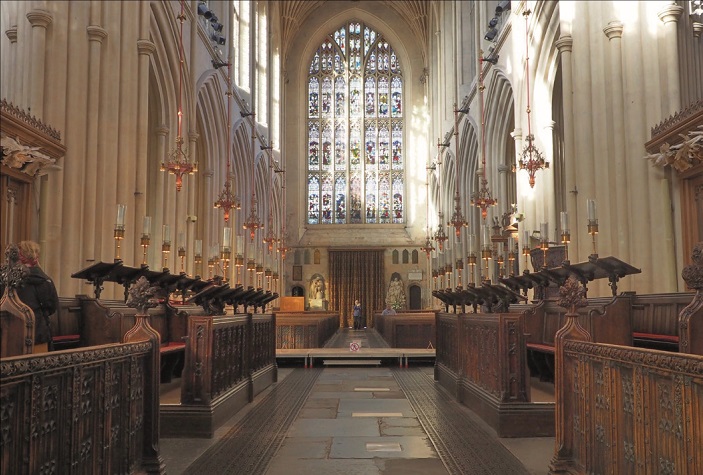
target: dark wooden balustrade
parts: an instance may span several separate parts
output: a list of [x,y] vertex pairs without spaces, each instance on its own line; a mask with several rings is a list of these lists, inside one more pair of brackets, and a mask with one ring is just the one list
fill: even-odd
[[700,473],[703,464],[703,356],[578,341],[564,340],[563,344],[563,361],[557,360],[558,371],[565,376],[557,379],[558,411],[556,443],[557,450],[552,461],[550,474],[579,474],[602,473],[626,474],[647,473],[674,473],[689,474]]
[[[153,342],[144,341],[136,343],[116,344],[0,359],[0,402],[2,441],[1,474],[28,474],[55,473],[68,474],[159,473],[164,469],[158,455],[158,445],[144,435],[148,422],[154,419],[153,408],[158,412],[158,392],[155,401],[148,400],[152,392],[148,391],[150,367],[153,363]],[[151,459],[145,462],[145,454]]]
[[238,314],[229,316],[190,316],[188,320],[188,336],[185,348],[185,364],[182,372],[180,405],[165,405],[161,407],[162,436],[175,437],[212,437],[216,429],[248,403],[252,402],[255,396],[278,379],[275,357],[275,317],[270,314]]
[[276,348],[281,349],[297,349],[320,348],[324,347],[325,343],[334,335],[339,327],[339,314],[331,312],[276,312]]
[[385,315],[378,313],[374,315],[375,328],[378,332],[392,348],[421,348],[423,349],[436,347],[436,316],[435,312],[426,312],[402,312],[391,315]]
[[452,393],[461,402],[479,414],[490,425],[494,428],[500,437],[525,437],[554,435],[554,405],[550,403],[530,403],[529,378],[526,362],[526,349],[521,314],[459,314],[439,313],[437,317],[437,343],[435,379]]

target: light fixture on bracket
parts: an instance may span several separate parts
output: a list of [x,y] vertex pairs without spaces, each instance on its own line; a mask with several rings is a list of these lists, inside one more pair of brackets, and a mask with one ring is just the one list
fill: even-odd
[[214,208],[223,210],[225,224],[229,221],[231,210],[235,209],[237,210],[241,209],[241,202],[238,196],[234,195],[231,188],[230,156],[231,150],[231,99],[232,95],[231,70],[231,66],[228,62],[228,89],[225,94],[227,97],[227,134],[228,142],[227,151],[226,174],[224,187],[217,200],[214,204]]
[[461,228],[468,227],[468,223],[462,212],[461,205],[461,199],[459,189],[459,138],[458,134],[459,120],[459,113],[468,114],[469,108],[467,107],[459,109],[456,102],[454,106],[455,124],[454,129],[454,133],[456,140],[456,154],[455,175],[456,179],[455,188],[455,193],[454,202],[455,200],[454,212],[450,221],[446,224],[449,226],[454,227],[457,241],[459,241],[461,237]]
[[526,42],[525,72],[527,107],[526,106],[528,133],[526,137],[527,144],[523,149],[519,157],[518,162],[519,168],[528,172],[530,188],[534,188],[536,171],[549,168],[549,164],[545,159],[543,153],[534,145],[534,136],[531,131],[531,118],[529,68],[529,29],[528,18],[531,12],[529,9],[522,13],[525,18]]
[[[497,204],[497,199],[493,198],[488,187],[488,182],[486,176],[486,166],[485,123],[485,113],[484,94],[485,86],[483,82],[483,58],[479,57],[479,84],[478,88],[480,92],[481,134],[482,136],[482,173],[479,190],[472,194],[471,201],[472,206],[480,207],[482,219],[485,221],[487,218],[487,211],[488,207],[493,206]],[[482,50],[479,55],[482,56]]]

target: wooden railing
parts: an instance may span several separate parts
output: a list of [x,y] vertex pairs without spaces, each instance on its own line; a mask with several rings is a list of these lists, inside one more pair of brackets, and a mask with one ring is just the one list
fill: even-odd
[[427,348],[436,346],[436,320],[434,312],[417,312],[409,313],[403,312],[391,315],[385,315],[378,313],[374,315],[375,327],[380,334],[392,348]]
[[[158,421],[158,395],[149,390],[153,361],[153,341],[143,341],[135,343],[103,345],[95,347],[0,359],[1,414],[0,427],[2,434],[1,474],[80,473],[102,474],[143,472],[156,473],[162,471],[163,465],[158,454],[158,427],[155,441],[144,433],[154,429],[150,422]],[[154,456],[147,461],[145,455]]]
[[211,437],[218,427],[248,403],[252,402],[255,395],[277,380],[277,370],[275,356],[275,317],[270,314],[238,315],[228,316],[189,316],[188,335],[185,351],[185,361],[181,383],[181,404],[162,408],[162,432],[172,436]]
[[276,348],[283,349],[292,349],[321,348],[336,332],[339,327],[339,314],[330,312],[276,312]]
[[560,474],[615,473],[620,474],[653,473],[665,474],[683,473],[700,473],[703,462],[703,361],[701,356],[595,343],[584,341],[565,340],[563,344],[563,361],[557,360],[558,371],[563,377],[557,379],[557,423],[556,452],[551,464],[551,473]]

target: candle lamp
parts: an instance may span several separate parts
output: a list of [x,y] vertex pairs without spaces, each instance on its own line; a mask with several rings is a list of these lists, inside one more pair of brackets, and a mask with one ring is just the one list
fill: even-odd
[[202,272],[202,240],[195,240],[194,258],[195,270],[195,275],[200,276]]
[[456,261],[456,263],[455,267],[457,271],[457,289],[462,289],[462,273],[464,266],[463,260],[459,257]]
[[237,281],[237,285],[241,285],[242,273],[242,268],[244,265],[244,259],[242,255],[238,253],[235,259],[236,277]]
[[120,255],[121,242],[124,238],[125,232],[125,219],[126,205],[118,204],[117,207],[117,211],[116,222],[114,230],[115,248],[115,262],[119,261],[121,260]]
[[547,269],[548,265],[547,264],[547,253],[549,248],[548,227],[548,223],[540,223],[540,248],[543,252],[543,269]]
[[502,253],[503,252],[499,252],[497,256],[496,261],[498,265],[498,270],[499,278],[503,278],[504,276],[504,257]]
[[272,278],[273,280],[273,285],[274,289],[278,289],[279,275],[279,273],[277,272],[273,272]]
[[563,211],[560,213],[561,227],[561,241],[564,246],[565,250],[565,258],[564,262],[568,265],[570,261],[568,255],[568,245],[570,242],[570,234],[568,222],[568,217],[567,212]]
[[168,259],[170,251],[171,243],[170,233],[170,229],[169,225],[165,224],[162,227],[162,257],[163,269],[167,271],[168,269]]
[[208,278],[211,279],[212,279],[213,275],[213,271],[215,263],[215,259],[212,257],[211,256],[208,260]]
[[262,288],[263,286],[263,281],[264,267],[261,263],[257,263],[256,266],[255,273],[256,271],[256,284],[257,288]]
[[592,240],[593,252],[591,257],[597,258],[598,254],[596,244],[596,236],[598,233],[598,221],[596,217],[596,204],[594,199],[588,199],[587,202],[588,226],[588,233],[592,236]]
[[228,280],[228,268],[231,257],[231,250],[229,246],[223,246],[220,257],[223,262],[223,273],[224,281],[227,282]]
[[436,269],[433,269],[432,272],[432,276],[433,280],[434,290],[437,290],[437,287],[438,273]]
[[270,268],[266,268],[264,272],[264,274],[266,281],[266,289],[271,292],[272,275],[272,271]]
[[469,266],[469,283],[472,287],[475,283],[474,282],[475,267],[477,263],[477,258],[476,254],[474,254],[473,249],[467,257],[467,262]]
[[256,264],[254,259],[250,258],[247,262],[247,270],[249,273],[249,281],[250,285],[255,283],[254,275],[255,277]]
[[143,266],[147,266],[147,254],[148,248],[150,244],[150,234],[142,234],[140,242],[140,244],[143,248],[143,260],[142,264]]

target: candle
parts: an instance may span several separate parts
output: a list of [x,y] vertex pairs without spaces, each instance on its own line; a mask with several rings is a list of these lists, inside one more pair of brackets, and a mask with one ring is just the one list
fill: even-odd
[[468,246],[469,255],[470,254],[474,253],[475,249],[475,234],[470,234],[468,237],[469,241]]
[[540,224],[540,239],[543,241],[548,241],[548,223],[545,222]]
[[119,226],[124,226],[125,222],[125,217],[126,205],[122,204],[118,204],[117,207],[117,212],[116,225]]
[[165,224],[164,224],[162,228],[163,240],[163,242],[168,243],[170,243],[171,239],[170,234],[170,229],[169,225]]
[[146,215],[143,219],[143,235],[150,235],[151,233],[151,217]]
[[483,242],[483,246],[486,248],[490,247],[490,230],[488,226],[484,224],[483,226],[482,224]]
[[596,205],[595,200],[591,199],[587,199],[587,206],[588,220],[591,221],[595,221],[596,219]]
[[215,243],[215,244],[211,246],[210,253],[211,257],[215,259],[219,258],[219,243]]
[[529,247],[530,245],[530,234],[528,230],[524,230],[523,233],[523,247]]
[[179,232],[178,235],[178,245],[179,249],[185,248],[185,233],[183,232]]
[[244,243],[243,239],[244,239],[243,235],[239,234],[236,237],[236,250],[237,248],[239,254],[241,254],[244,248]]
[[560,214],[561,228],[563,234],[565,232],[569,230],[568,223],[568,215],[566,211],[562,211]]
[[228,248],[230,247],[231,237],[231,228],[229,227],[225,227],[223,231],[223,248]]
[[195,250],[194,248],[195,255],[200,256],[202,255],[202,240],[195,240]]

